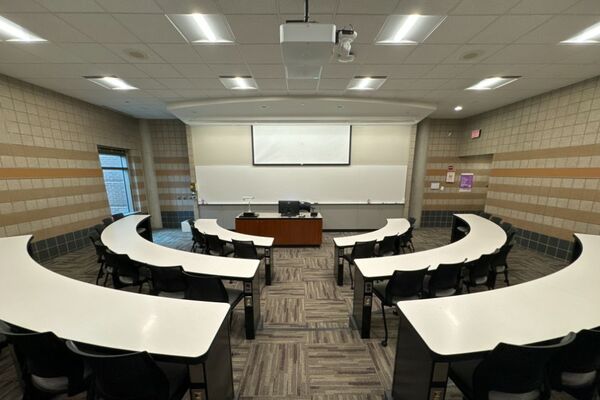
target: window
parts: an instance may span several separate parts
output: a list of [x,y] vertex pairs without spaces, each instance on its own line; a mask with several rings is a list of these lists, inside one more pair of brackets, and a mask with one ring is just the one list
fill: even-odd
[[134,211],[132,197],[130,180],[128,166],[128,162],[126,152],[117,150],[100,149],[99,152],[100,163],[103,173],[104,180],[110,208],[113,215],[119,213],[129,213]]

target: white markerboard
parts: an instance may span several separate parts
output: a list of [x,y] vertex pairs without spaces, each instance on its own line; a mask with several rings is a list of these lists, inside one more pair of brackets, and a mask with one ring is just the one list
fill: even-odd
[[253,204],[275,203],[279,200],[299,200],[322,203],[383,203],[404,203],[407,172],[407,165],[364,165],[311,167],[270,167],[232,165],[219,165],[217,166],[196,166],[198,202],[208,204],[236,204],[243,203],[242,196],[254,196]]

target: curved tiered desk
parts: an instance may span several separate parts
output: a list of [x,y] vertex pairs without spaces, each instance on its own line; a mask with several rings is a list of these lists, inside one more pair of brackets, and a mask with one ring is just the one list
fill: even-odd
[[190,273],[217,276],[228,279],[243,281],[246,339],[254,339],[256,330],[260,321],[260,290],[258,266],[260,260],[254,260],[214,256],[190,252],[166,247],[153,243],[138,234],[138,229],[149,231],[149,215],[131,215],[116,221],[105,228],[101,236],[102,243],[113,252],[120,254],[126,254],[133,260],[144,264],[161,267],[172,266],[181,266],[183,270]]
[[449,364],[453,360],[473,358],[493,349],[498,343],[503,342],[520,345],[531,344],[562,337],[569,333],[600,326],[600,263],[600,235],[575,234],[575,261],[564,269],[539,279],[509,287],[467,295],[435,299],[399,302],[400,322],[392,393],[394,399],[417,399],[444,398]]
[[265,261],[265,281],[266,285],[271,285],[273,264],[272,257],[272,249],[274,241],[273,237],[258,236],[245,234],[232,231],[222,227],[218,224],[217,219],[197,219],[194,223],[194,227],[198,229],[201,233],[215,235],[225,242],[232,243],[232,240],[245,241],[252,241],[256,247],[264,249]]
[[61,338],[108,348],[130,351],[146,351],[161,359],[190,364],[190,376],[193,382],[201,384],[198,378],[205,383],[209,398],[233,399],[232,369],[228,327],[228,305],[219,303],[181,300],[139,294],[102,287],[72,279],[48,270],[32,259],[27,250],[31,235],[0,238],[0,252],[4,258],[0,266],[0,320],[37,332],[51,331]]
[[[452,236],[455,241],[447,245],[429,250],[386,257],[381,257],[355,260],[356,265],[353,310],[350,322],[361,331],[361,338],[370,338],[370,328],[372,301],[372,286],[374,280],[389,279],[395,270],[414,270],[426,268],[436,269],[439,264],[454,263],[477,260],[483,255],[494,253],[504,245],[507,239],[506,232],[492,221],[473,214],[455,214],[455,219]],[[459,228],[467,233],[460,239]]]
[[334,275],[339,286],[343,286],[343,257],[345,250],[354,246],[356,242],[369,241],[375,240],[378,241],[382,241],[384,237],[394,235],[401,235],[408,231],[410,224],[407,219],[401,218],[388,218],[385,226],[377,230],[361,234],[349,236],[333,238],[335,248],[334,253]]

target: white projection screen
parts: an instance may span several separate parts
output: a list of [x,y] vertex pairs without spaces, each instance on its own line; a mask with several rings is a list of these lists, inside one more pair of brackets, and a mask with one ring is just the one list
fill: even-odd
[[351,125],[320,125],[304,124],[302,125],[252,125],[253,165],[350,165]]

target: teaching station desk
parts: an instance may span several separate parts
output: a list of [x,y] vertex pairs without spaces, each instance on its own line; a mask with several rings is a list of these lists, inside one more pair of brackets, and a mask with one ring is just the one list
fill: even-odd
[[264,249],[265,263],[265,279],[266,285],[271,285],[272,277],[273,260],[272,259],[272,249],[274,241],[273,237],[258,236],[245,234],[229,230],[222,227],[218,224],[217,219],[197,219],[194,223],[194,227],[198,229],[201,233],[214,235],[218,236],[220,240],[230,243],[234,240],[243,241],[252,241],[256,247]]
[[477,357],[491,350],[500,342],[522,345],[537,343],[562,337],[569,333],[600,326],[600,263],[600,235],[575,234],[574,255],[576,259],[573,263],[557,272],[529,282],[484,292],[444,298],[399,302],[400,318],[392,392],[393,400],[443,399],[446,391],[449,362]]
[[334,276],[336,279],[338,287],[343,285],[343,266],[344,260],[343,258],[345,250],[354,246],[358,242],[370,241],[374,240],[380,242],[387,236],[398,235],[404,234],[410,228],[410,224],[407,219],[401,218],[388,218],[385,226],[375,231],[349,236],[339,237],[333,238],[335,250],[334,251]]
[[258,269],[260,261],[254,260],[214,256],[190,252],[166,247],[153,243],[138,234],[138,228],[145,226],[146,232],[150,230],[149,225],[150,215],[131,215],[113,222],[103,230],[101,237],[102,242],[111,251],[120,254],[126,254],[133,260],[140,263],[157,267],[180,266],[188,273],[216,276],[231,280],[243,281],[246,339],[253,339],[261,318],[260,313],[260,286]]
[[4,258],[0,266],[0,320],[37,332],[51,331],[61,338],[103,347],[127,351],[146,351],[158,359],[188,364],[193,391],[203,387],[209,399],[234,399],[228,316],[229,305],[221,303],[179,300],[115,290],[78,281],[53,272],[38,264],[28,253],[27,248],[32,235],[0,238],[0,252]]
[[283,216],[278,213],[260,212],[257,217],[243,217],[242,214],[238,215],[235,220],[235,231],[247,234],[274,237],[274,244],[282,246],[320,246],[322,242],[322,235],[323,219],[320,213],[315,217],[311,217],[309,213],[302,213],[298,216]]
[[[389,279],[393,274],[395,270],[415,270],[427,268],[431,270],[436,269],[439,264],[457,263],[465,261],[469,262],[479,259],[482,255],[491,254],[498,250],[505,244],[507,237],[503,229],[493,222],[489,220],[473,214],[455,214],[452,237],[456,241],[444,246],[424,251],[385,257],[378,257],[356,260],[353,312],[350,318],[351,326],[360,330],[362,338],[369,338],[373,292],[373,281]],[[459,227],[467,234],[457,233]]]

